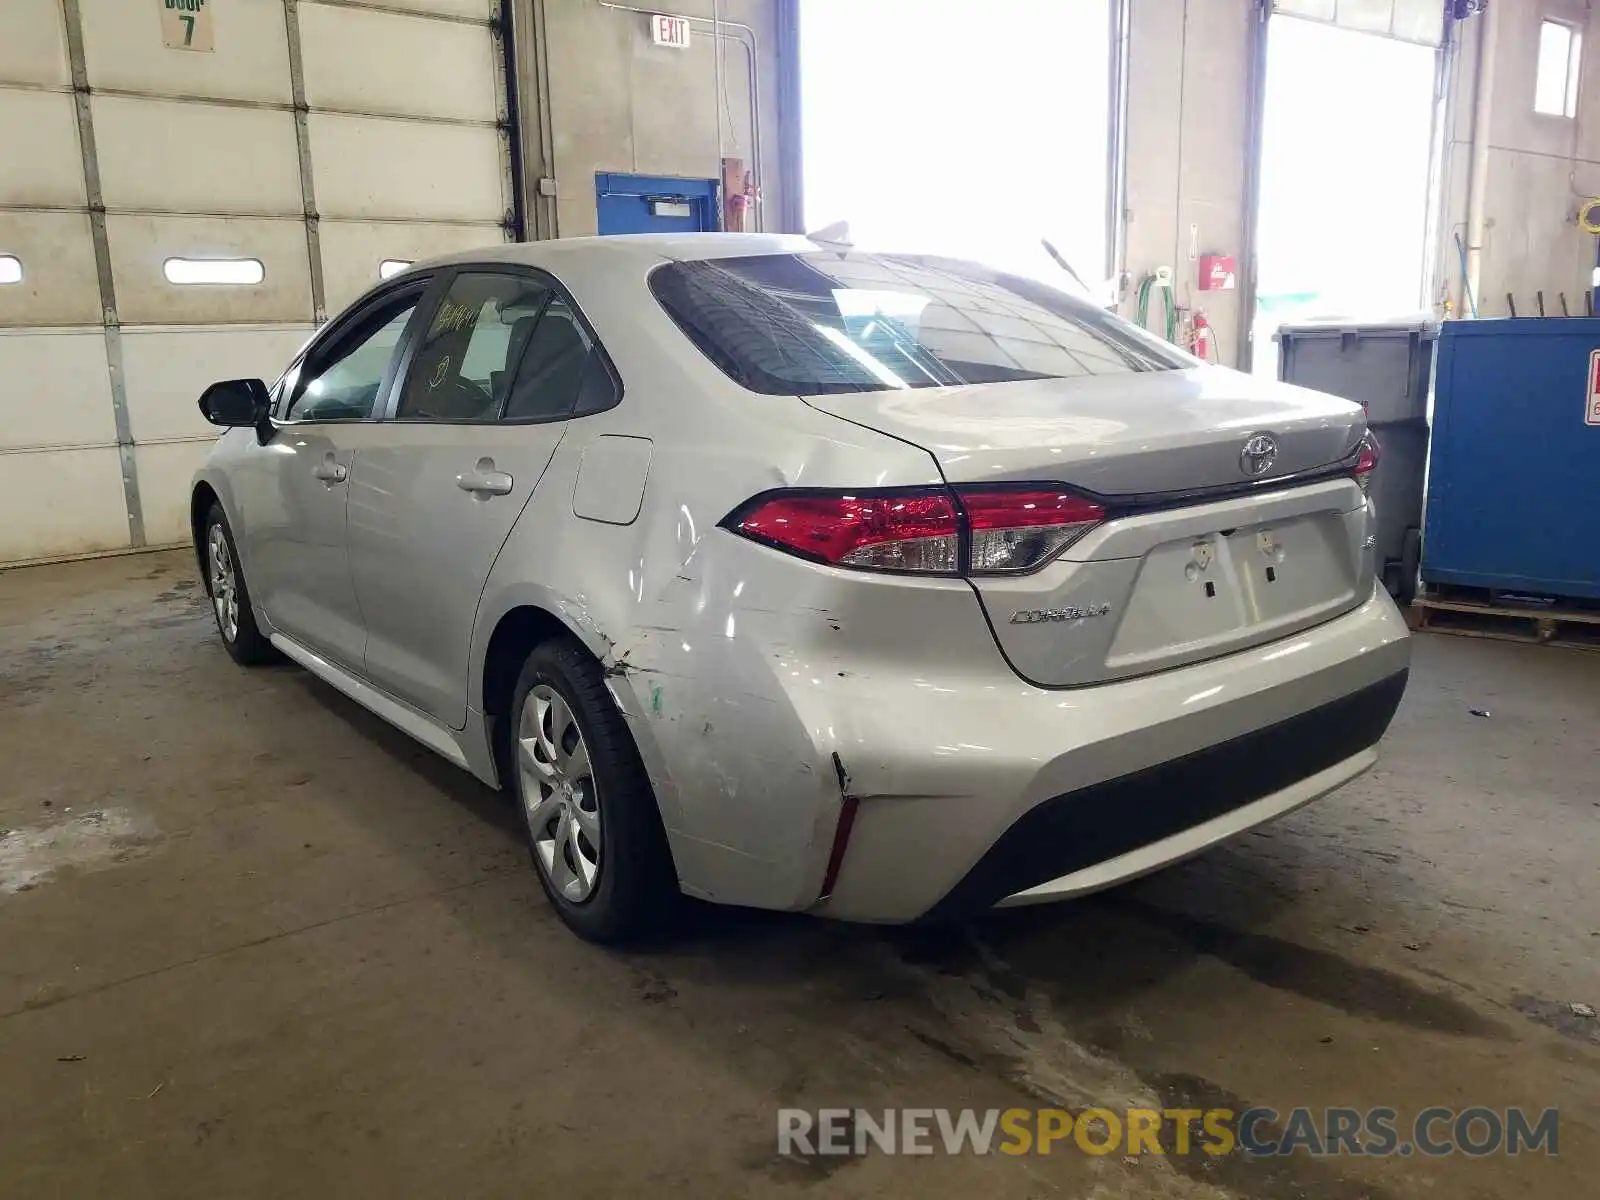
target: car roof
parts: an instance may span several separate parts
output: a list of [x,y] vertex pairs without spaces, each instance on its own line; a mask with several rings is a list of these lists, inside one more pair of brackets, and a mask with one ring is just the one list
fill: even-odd
[[479,263],[501,263],[522,264],[556,270],[561,266],[602,257],[613,262],[632,259],[642,267],[666,260],[689,260],[817,251],[819,245],[802,236],[756,233],[670,233],[575,237],[534,242],[496,244],[443,256],[415,264],[416,269]]

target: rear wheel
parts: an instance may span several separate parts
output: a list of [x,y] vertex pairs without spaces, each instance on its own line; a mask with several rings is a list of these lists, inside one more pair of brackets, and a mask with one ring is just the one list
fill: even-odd
[[230,656],[240,665],[255,665],[275,660],[277,654],[259,630],[230,529],[220,504],[213,503],[207,515],[205,530],[205,581],[218,631]]
[[1396,598],[1402,606],[1408,606],[1415,601],[1419,584],[1421,541],[1421,530],[1413,527],[1407,529],[1404,535],[1400,563],[1399,590],[1396,594]]
[[616,942],[638,937],[660,927],[679,897],[676,876],[653,792],[636,747],[593,659],[573,639],[561,638],[537,646],[526,660],[514,693],[510,731],[510,775],[523,815],[531,858],[542,887],[562,920],[578,935],[595,942]]

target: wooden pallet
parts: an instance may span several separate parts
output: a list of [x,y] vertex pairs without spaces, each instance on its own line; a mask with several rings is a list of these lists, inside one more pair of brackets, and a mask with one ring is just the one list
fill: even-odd
[[1410,626],[1415,630],[1453,634],[1463,636],[1557,645],[1581,649],[1600,650],[1600,610],[1569,608],[1520,607],[1484,602],[1449,594],[1423,594],[1416,599],[1407,615]]

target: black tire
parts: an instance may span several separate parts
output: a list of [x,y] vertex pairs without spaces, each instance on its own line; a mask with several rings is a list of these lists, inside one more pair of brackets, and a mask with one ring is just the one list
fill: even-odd
[[[239,563],[238,552],[226,517],[219,503],[213,503],[208,512],[200,554],[201,570],[217,630],[226,650],[235,662],[246,667],[278,661],[279,655],[259,629],[255,618],[251,597]],[[235,625],[231,635],[222,606],[217,603],[217,582],[213,579],[214,565],[210,547],[212,540],[219,533],[227,553],[227,566],[231,571],[236,597]]]
[[1393,597],[1398,598],[1400,594],[1401,584],[1400,563],[1396,560],[1390,560],[1380,565],[1380,580],[1385,590]]
[[[576,640],[564,636],[541,644],[530,653],[518,678],[506,727],[502,761],[522,818],[533,869],[557,914],[570,929],[586,940],[604,944],[634,941],[661,930],[678,910],[681,894],[656,799],[633,738],[613,700],[597,663]],[[562,892],[544,864],[533,822],[529,791],[536,805],[543,797],[533,776],[522,766],[521,723],[530,694],[541,685],[564,700],[586,747],[601,835],[597,873],[589,894],[577,901]],[[549,824],[544,831],[555,853],[564,852],[559,837],[549,840]]]
[[1406,530],[1403,538],[1400,565],[1399,590],[1395,596],[1402,606],[1408,606],[1415,601],[1420,581],[1421,530],[1412,526]]

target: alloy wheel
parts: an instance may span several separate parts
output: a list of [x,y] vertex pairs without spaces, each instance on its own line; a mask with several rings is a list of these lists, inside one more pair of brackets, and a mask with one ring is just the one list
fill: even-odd
[[221,524],[213,524],[208,535],[209,568],[212,602],[220,632],[227,642],[232,643],[237,637],[239,625],[239,604],[237,579],[225,535]]
[[522,797],[537,859],[552,886],[570,902],[581,903],[592,895],[600,877],[603,846],[600,798],[582,731],[567,702],[551,686],[541,683],[529,689],[518,720],[517,755]]

